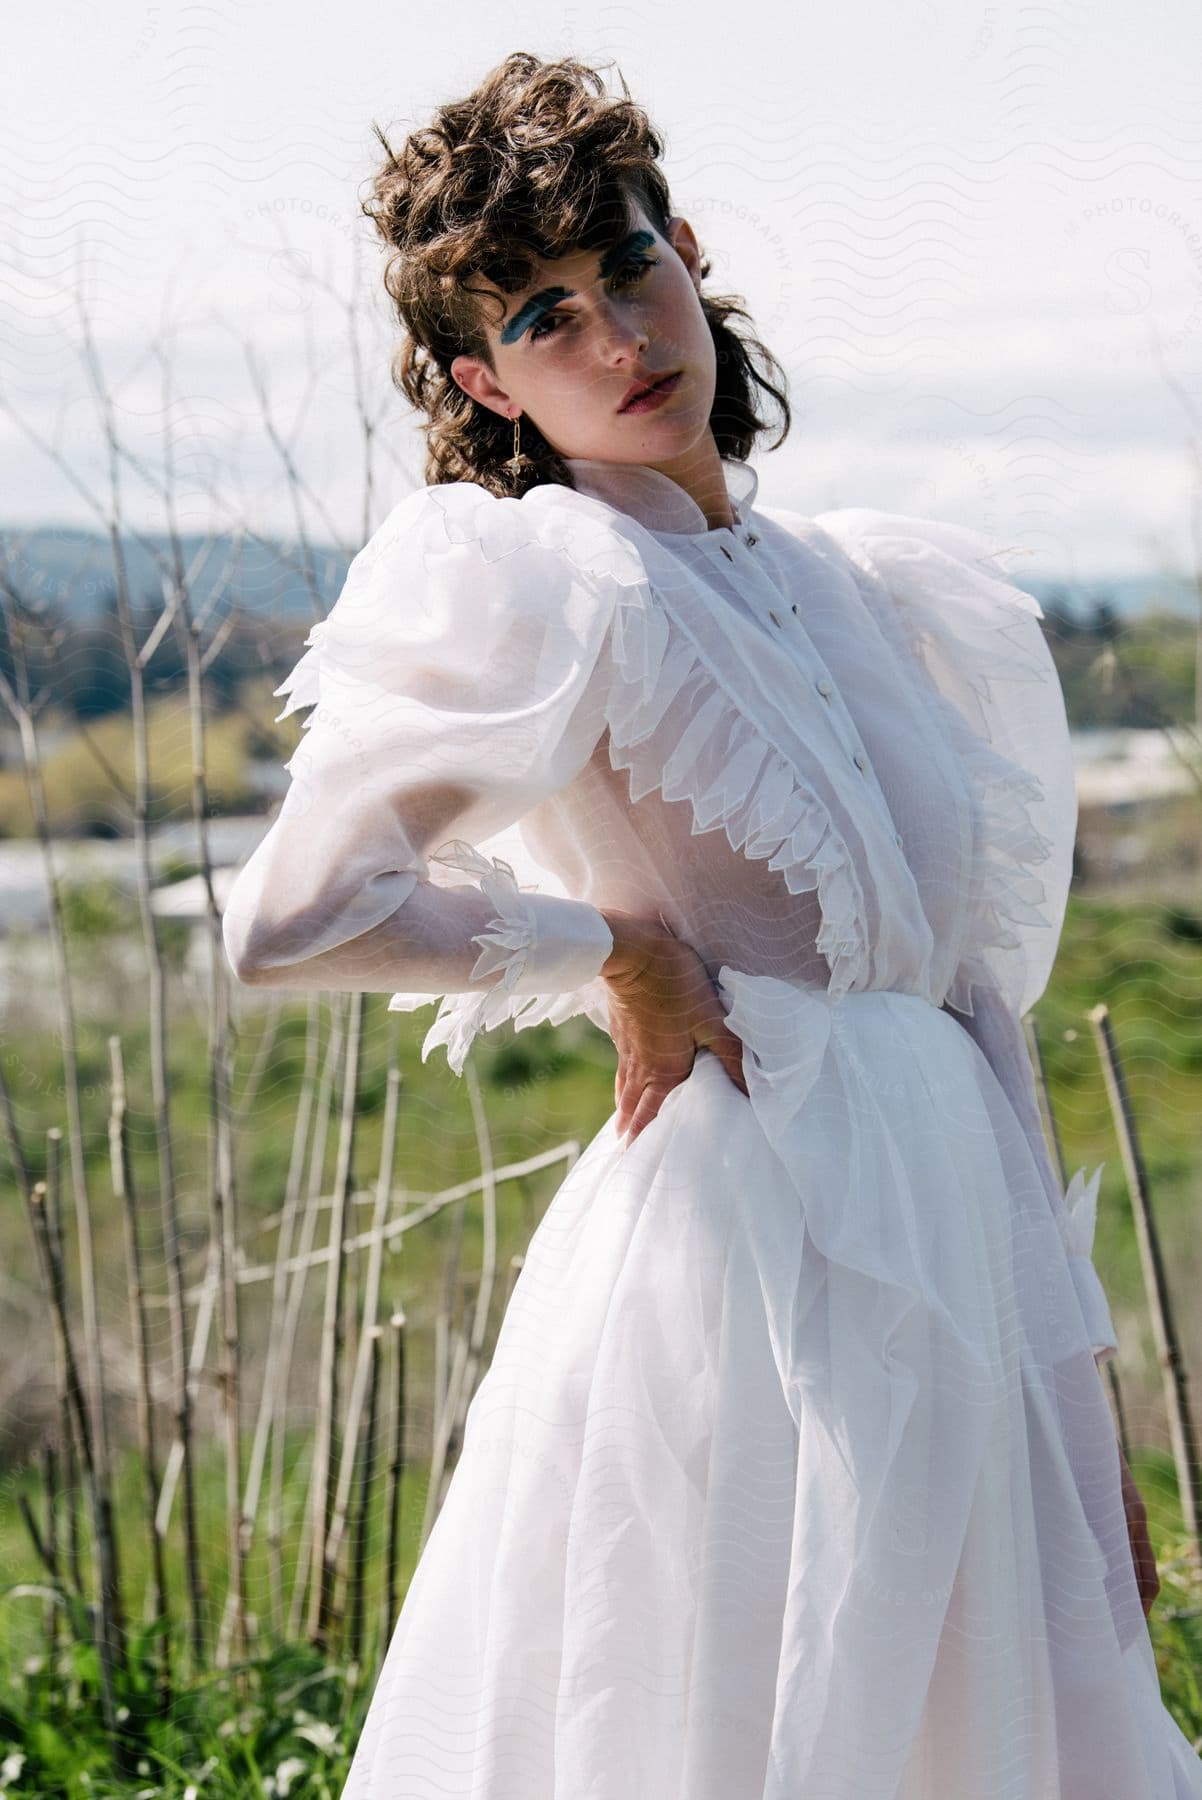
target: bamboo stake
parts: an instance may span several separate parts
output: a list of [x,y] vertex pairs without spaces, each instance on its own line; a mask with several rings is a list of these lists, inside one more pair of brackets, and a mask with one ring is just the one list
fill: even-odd
[[437,1500],[432,1498],[431,1491],[440,1484],[445,1448],[442,1427],[447,1418],[447,1398],[450,1388],[453,1363],[453,1330],[450,1309],[444,1293],[433,1322],[434,1358],[430,1428],[430,1461],[426,1501],[419,1536],[419,1550],[424,1548],[432,1523]]
[[174,1401],[174,1425],[182,1465],[184,1546],[191,1654],[194,1671],[204,1665],[203,1586],[201,1576],[192,1409],[193,1391],[188,1378],[187,1329],[183,1295],[183,1255],[179,1229],[175,1155],[168,1062],[168,1007],[167,980],[152,899],[154,883],[150,837],[151,781],[144,675],[149,646],[138,647],[131,605],[117,491],[114,486],[114,514],[110,532],[118,626],[130,684],[130,717],[134,772],[131,814],[139,923],[147,976],[148,1044],[167,1292]]
[[[41,1443],[43,1482],[46,1499],[46,1541],[50,1564],[56,1580],[65,1586],[65,1578],[61,1570],[58,1535],[58,1485],[57,1458],[52,1441],[48,1438]],[[49,1666],[53,1667],[61,1636],[60,1607],[51,1601],[47,1606],[46,1625],[48,1644]]]
[[299,1633],[312,1560],[313,1504],[316,1477],[315,1473],[316,1445],[315,1441],[310,1464],[295,1565],[294,1582],[289,1608],[288,1641],[294,1641]]
[[308,1635],[315,1648],[325,1649],[333,1572],[327,1559],[338,1401],[338,1365],[341,1354],[343,1328],[344,1224],[351,1182],[357,1095],[365,1013],[364,994],[356,991],[350,995],[350,1015],[336,1173],[333,1190],[329,1236],[331,1255],[327,1270],[321,1349],[318,1370],[318,1395],[315,1440],[312,1545],[313,1579],[308,1618]]
[[1172,1307],[1137,1129],[1107,1005],[1100,1002],[1086,1014],[1094,1029],[1119,1142],[1135,1220],[1145,1287],[1162,1376],[1184,1523],[1194,1561],[1202,1560],[1199,1527],[1202,1511],[1202,1472],[1199,1468],[1197,1436],[1187,1393],[1187,1375],[1173,1318]]
[[460,1387],[455,1398],[454,1435],[456,1446],[461,1442],[468,1408],[475,1388],[482,1359],[497,1265],[496,1182],[495,1161],[484,1103],[476,1070],[469,1066],[466,1072],[469,1077],[468,1090],[476,1135],[483,1183],[481,1190],[482,1228],[483,1238],[481,1272],[470,1330],[467,1358]]
[[[264,1376],[242,1507],[246,1527],[242,1553],[249,1558],[252,1547],[266,1456],[276,1418],[276,1396],[283,1359],[280,1333],[288,1283],[285,1266],[292,1252],[293,1235],[310,1127],[320,1039],[320,1011],[316,993],[308,995],[305,1056],[274,1258]],[[283,1585],[278,1535],[269,1553],[272,1629],[278,1639],[282,1631]]]
[[[424,1548],[442,1499],[443,1477],[453,1432],[459,1382],[466,1358],[466,1345],[458,1330],[459,1300],[458,1295],[460,1262],[466,1225],[466,1197],[457,1207],[452,1224],[444,1266],[441,1302],[435,1318],[435,1369],[430,1476],[419,1546]],[[491,1175],[487,1167],[481,1171],[480,1185],[482,1192],[490,1185]]]
[[273,994],[267,1009],[267,1016],[256,1047],[254,1058],[245,1082],[236,1102],[232,1104],[232,1113],[236,1124],[240,1125],[249,1117],[278,1035],[284,1004],[283,995]]
[[[193,1327],[192,1341],[185,1373],[189,1403],[190,1416],[194,1415],[199,1393],[199,1382],[204,1371],[212,1316],[215,1305],[218,1281],[215,1246],[210,1237],[206,1271],[195,1293],[197,1312]],[[156,1515],[157,1529],[165,1535],[168,1529],[179,1479],[186,1466],[184,1442],[178,1434],[174,1438],[167,1457]],[[198,1565],[197,1578],[200,1582],[198,1601],[198,1615],[203,1618],[206,1603],[203,1579]]]
[[[65,1271],[67,1264],[61,1205],[61,1153],[62,1133],[59,1127],[50,1127],[47,1131],[45,1194],[44,1204],[48,1237],[60,1267]],[[67,1395],[66,1370],[57,1334],[55,1340],[56,1384],[57,1405],[67,1464],[69,1488],[73,1488],[77,1479],[76,1470],[83,1459],[73,1453],[77,1426]],[[72,1560],[77,1590],[82,1593],[78,1512],[75,1494],[69,1495]]]
[[[209,1010],[208,1026],[211,1170],[210,1185],[211,1230],[217,1253],[220,1306],[219,1384],[224,1422],[226,1535],[232,1615],[232,1651],[239,1664],[237,1683],[240,1700],[246,1696],[241,1663],[246,1651],[245,1577],[241,1507],[240,1358],[237,1283],[237,1203],[231,1099],[229,996],[231,972],[224,954],[220,912],[214,893],[209,845],[204,706],[199,623],[193,620],[177,534],[172,530],[175,566],[170,599],[175,605],[185,649],[192,753],[192,811],[206,905],[209,947],[208,970]],[[217,1650],[216,1667],[227,1668],[231,1641],[224,1627]]]
[[62,1376],[57,1408],[64,1469],[64,1493],[67,1509],[68,1550],[72,1582],[77,1593],[83,1595],[82,1552],[79,1512],[79,1502],[82,1483],[81,1472],[82,1457],[77,1444],[74,1414],[64,1369]]
[[[1067,1167],[1056,1117],[1050,1101],[1047,1085],[1041,1038],[1032,1012],[1023,1020],[1028,1050],[1033,1068],[1037,1100],[1045,1135],[1049,1142],[1062,1193],[1067,1186]],[[1103,1366],[1109,1386],[1116,1419],[1117,1433],[1124,1458],[1129,1462],[1131,1450],[1116,1358],[1110,1357]]]
[[369,1355],[369,1374],[366,1429],[364,1437],[350,1599],[349,1648],[351,1659],[357,1666],[362,1664],[364,1621],[364,1594],[368,1554],[371,1494],[376,1472],[378,1396],[382,1327],[373,1323],[366,1332]]
[[[472,1320],[467,1334],[456,1329],[456,1352],[452,1373],[441,1400],[435,1453],[423,1527],[423,1544],[427,1539],[451,1479],[481,1359],[496,1269],[496,1179],[495,1162],[478,1078],[470,1064],[465,1071],[479,1156],[483,1238],[481,1277],[477,1287]],[[462,1241],[465,1212],[461,1212],[457,1243]],[[460,1308],[456,1305],[454,1315],[457,1320]]]
[[33,1545],[35,1553],[52,1578],[57,1583],[59,1579],[59,1570],[48,1540],[44,1538],[35,1517],[28,1496],[19,1490],[16,1496],[18,1510],[22,1517]]
[[[97,1579],[101,1584],[96,1607],[92,1611],[101,1681],[102,1708],[108,1730],[110,1718],[119,1769],[125,1774],[130,1749],[124,1733],[118,1733],[115,1696],[118,1671],[123,1668],[125,1653],[124,1626],[119,1591],[105,1593],[103,1583],[116,1580],[116,1553],[111,1504],[98,1479],[91,1423],[67,1320],[64,1267],[58,1258],[45,1217],[45,1182],[35,1182],[28,1198],[30,1219],[66,1375],[70,1404],[76,1418],[85,1466],[85,1483],[91,1510]],[[105,1630],[106,1620],[120,1623],[121,1635],[114,1640]]]
[[453,1331],[446,1399],[434,1422],[429,1481],[421,1534],[421,1548],[425,1547],[444,1496],[444,1473],[449,1478],[448,1464],[455,1419],[454,1397],[458,1393],[468,1359],[468,1336],[453,1323],[448,1327]]
[[[52,1333],[57,1373],[57,1409],[64,1456],[64,1475],[71,1576],[76,1593],[83,1596],[83,1585],[77,1499],[78,1479],[77,1462],[73,1452],[74,1416],[68,1381],[68,1366],[57,1330]],[[61,1270],[66,1267],[59,1200],[61,1128],[51,1127],[47,1129],[46,1178],[41,1187],[41,1201],[49,1244]],[[33,1178],[22,1141],[3,1064],[0,1059],[0,1109],[13,1168],[37,1239],[33,1210],[35,1203]],[[48,1294],[51,1286],[45,1258],[43,1258],[43,1277]],[[54,1538],[53,1511],[50,1516],[49,1537]],[[57,1625],[58,1607],[50,1607]],[[52,1447],[46,1445],[47,1456],[53,1458]]]
[[32,1191],[33,1179],[18,1126],[2,1058],[0,1058],[0,1108],[2,1112],[7,1143],[20,1190],[27,1202]]
[[386,1545],[386,1567],[380,1637],[380,1652],[382,1657],[391,1638],[397,1610],[400,1511],[404,1465],[406,1410],[405,1367],[406,1359],[406,1314],[395,1306],[389,1321],[393,1336],[393,1378],[390,1408],[392,1423],[392,1451],[386,1497],[387,1532]]
[[[292,1269],[283,1326],[281,1354],[273,1404],[272,1471],[269,1522],[269,1540],[279,1576],[282,1605],[283,1570],[282,1559],[284,1496],[284,1465],[288,1383],[292,1372],[296,1334],[308,1276],[308,1258],[316,1232],[335,1079],[341,1062],[345,1033],[345,996],[338,996],[331,999],[331,1028],[316,1101],[313,1140],[310,1152],[299,1256],[287,1260],[300,1265]],[[285,1625],[277,1625],[277,1630],[286,1630],[289,1642],[299,1634],[304,1591],[308,1576],[308,1515],[312,1497],[310,1487],[305,1494],[299,1543],[294,1565],[294,1584]],[[312,1441],[310,1437],[310,1483],[312,1479]]]
[[[329,1121],[332,1109],[334,1080],[343,1058],[348,996],[342,995],[334,1012],[335,1030],[332,1034],[319,1104],[318,1120],[310,1166],[309,1193],[303,1225],[306,1256],[316,1230]],[[309,1576],[316,1452],[316,1440],[310,1439],[312,1447],[308,1483],[288,1617],[288,1636],[291,1641],[299,1634],[305,1593]],[[293,1277],[286,1328],[289,1346],[293,1343],[308,1274],[308,1261],[302,1260]],[[273,1469],[273,1484],[280,1483],[273,1494],[273,1502],[282,1508],[282,1450]],[[290,1348],[284,1371],[290,1373],[292,1356]]]
[[[109,1036],[111,1099],[109,1142],[114,1194],[124,1211],[131,1331],[138,1377],[138,1421],[152,1568],[147,1607],[150,1620],[169,1622],[170,1602],[166,1576],[164,1539],[156,1526],[155,1514],[159,1480],[148,1333],[145,1314],[142,1260],[128,1131],[128,1106],[121,1040],[117,1034]],[[165,1631],[159,1641],[159,1695],[165,1712],[172,1706],[172,1678],[169,1633]]]
[[[392,1198],[392,1173],[395,1153],[400,1071],[394,1062],[388,1069],[382,1137],[365,1284],[357,1358],[344,1428],[344,1442],[326,1558],[336,1570],[350,1505],[360,1421],[369,1378],[371,1358],[376,1354],[370,1334],[376,1323],[383,1252],[382,1230]],[[341,1617],[345,1598],[345,1579],[337,1577],[334,1609],[335,1617]]]
[[61,1203],[62,1129],[52,1125],[46,1132],[46,1149],[45,1170],[47,1223],[62,1266],[66,1268],[66,1255]]

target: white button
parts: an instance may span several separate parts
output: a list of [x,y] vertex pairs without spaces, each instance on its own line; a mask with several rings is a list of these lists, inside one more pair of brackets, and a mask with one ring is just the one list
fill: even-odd
[[756,534],[749,532],[745,541],[749,546],[753,546],[758,542],[758,538]]
[[798,603],[792,603],[791,610],[795,615],[800,616],[800,609]]
[[863,772],[867,766],[866,760],[862,753],[856,752],[854,755],[853,760],[858,768]]
[[818,679],[817,685],[817,691],[825,698],[829,698],[831,691],[831,684],[826,678]]

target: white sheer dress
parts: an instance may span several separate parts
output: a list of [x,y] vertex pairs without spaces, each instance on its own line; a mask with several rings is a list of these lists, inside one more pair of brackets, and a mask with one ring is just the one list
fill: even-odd
[[757,504],[754,470],[725,463],[735,526],[716,530],[680,488],[655,470],[576,459],[572,480],[501,501],[470,482],[417,490],[396,506],[352,564],[342,594],[280,692],[309,713],[280,813],[238,875],[225,912],[226,953],[242,979],[284,986],[387,991],[400,1011],[440,1003],[423,1041],[460,1069],[478,1030],[586,1015],[606,1029],[607,907],[662,916],[704,959],[743,1051],[746,1097],[707,1050],[633,1143],[605,1124],[559,1188],[535,1233],[467,1423],[458,1467],[398,1617],[342,1800],[1202,1800],[1202,1767],[1164,1705],[1131,1563],[1113,1418],[1097,1364],[1117,1342],[1091,1256],[1099,1169],[1060,1185],[1043,1133],[1020,1017],[1043,993],[1061,932],[1077,810],[1063,699],[1034,600],[1012,584],[987,540],[963,528],[856,507],[811,517]]

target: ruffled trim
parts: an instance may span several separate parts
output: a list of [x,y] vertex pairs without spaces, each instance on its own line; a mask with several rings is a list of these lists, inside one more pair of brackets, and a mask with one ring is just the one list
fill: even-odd
[[611,766],[628,774],[632,804],[658,789],[666,800],[689,800],[695,835],[722,828],[732,849],[782,872],[790,894],[817,890],[822,920],[815,947],[829,961],[831,997],[845,993],[867,968],[868,937],[863,890],[848,846],[836,829],[827,808],[807,782],[745,712],[746,699],[731,693],[643,582],[620,595],[613,637],[613,656],[618,679],[607,704]]
[[[1044,798],[1043,782],[988,748],[969,730],[958,746],[976,797],[981,836],[975,850],[973,892],[969,906],[971,925],[966,948],[945,996],[949,1005],[970,1017],[974,1015],[973,988],[997,989],[997,974],[988,956],[991,950],[1023,952],[1022,927],[1050,928],[1044,909],[1048,898],[1046,885],[1034,870],[1052,854],[1053,841],[1037,830],[1029,808]],[[962,717],[953,706],[950,712],[963,723]]]
[[[274,697],[288,696],[287,703],[274,720],[278,723],[300,708],[317,706],[320,701],[322,654],[322,641],[327,622],[323,620],[313,624],[304,642],[305,651],[286,678],[273,692]],[[312,714],[302,721],[302,731],[312,724]],[[284,766],[291,767],[291,760]]]
[[[496,909],[484,932],[472,937],[483,949],[470,973],[473,981],[501,972],[500,979],[481,993],[452,993],[442,996],[440,1009],[422,1044],[423,1063],[438,1044],[446,1045],[448,1065],[460,1076],[475,1035],[510,1020],[518,1030],[552,1019],[557,1023],[587,1008],[584,999],[588,989],[553,995],[513,995],[511,990],[522,975],[536,934],[533,912],[518,885],[512,866],[502,858],[490,858],[463,840],[449,840],[427,859],[471,875]],[[432,1002],[440,996],[397,994],[389,1001],[389,1011],[409,1011]]]
[[[999,973],[989,958],[991,951],[1024,952],[1023,928],[1050,929],[1047,884],[1035,871],[1053,853],[1055,842],[1038,829],[1031,808],[1046,801],[1046,788],[1039,775],[1000,753],[991,743],[994,683],[1048,683],[1052,666],[1041,636],[1032,641],[1033,621],[1043,616],[1037,600],[1011,584],[997,560],[1005,551],[988,551],[980,533],[940,522],[900,521],[895,529],[873,524],[867,509],[845,509],[820,521],[858,571],[881,585],[891,599],[908,644],[930,688],[934,709],[967,774],[973,796],[976,829],[965,949],[947,991],[946,1004],[969,1017],[974,1016],[973,989],[999,988]],[[936,671],[939,661],[949,664],[975,713],[975,723],[941,691]],[[939,604],[943,585],[962,585],[965,562],[975,571],[973,606]],[[1003,985],[1016,1005],[1022,1002],[1013,979]]]

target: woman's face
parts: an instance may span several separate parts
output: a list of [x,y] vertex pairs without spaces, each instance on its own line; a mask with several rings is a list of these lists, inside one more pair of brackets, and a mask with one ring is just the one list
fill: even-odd
[[[700,251],[691,227],[684,218],[672,217],[666,238],[658,233],[639,203],[633,201],[629,233],[608,252],[582,251],[539,264],[531,287],[511,296],[487,284],[506,310],[486,302],[484,328],[495,362],[494,374],[479,357],[457,356],[450,374],[473,399],[507,418],[526,415],[558,453],[566,457],[647,464],[672,475],[718,457],[709,422],[717,378],[714,343],[700,303]],[[679,371],[674,390],[650,411],[623,410],[629,390]]]

